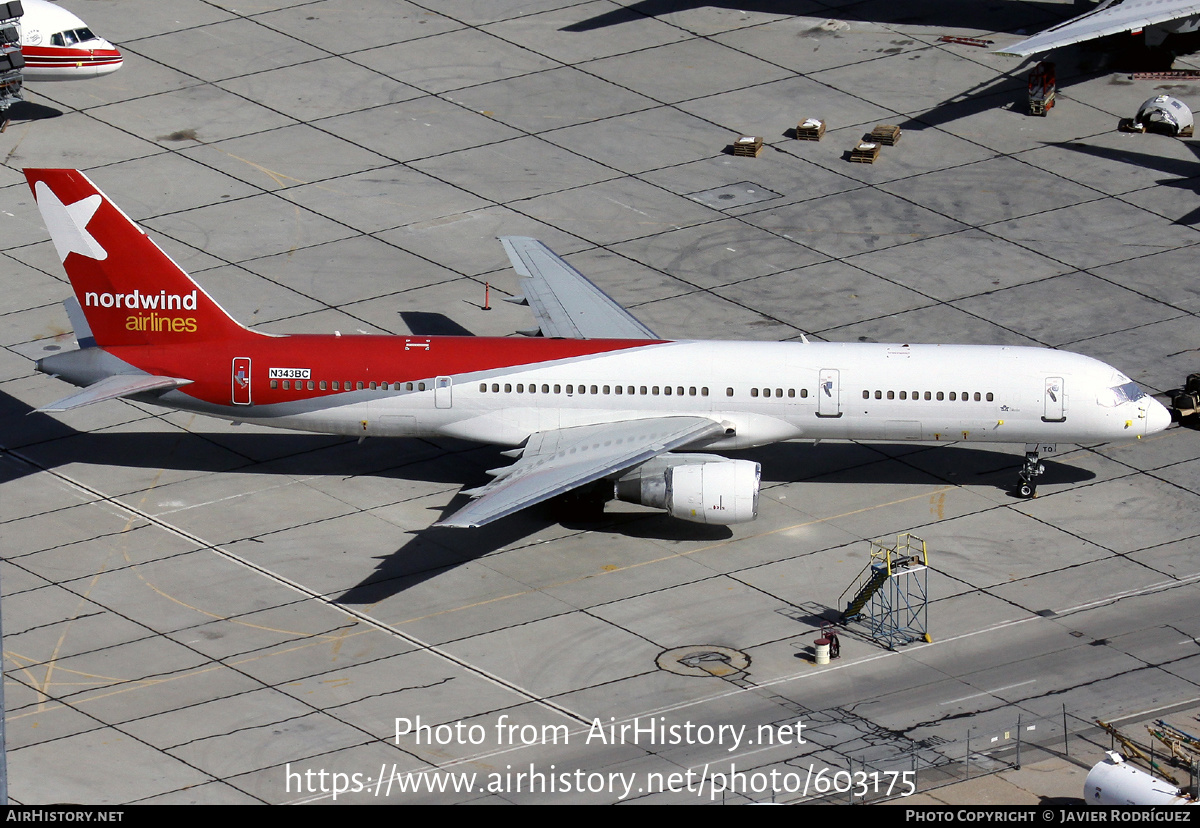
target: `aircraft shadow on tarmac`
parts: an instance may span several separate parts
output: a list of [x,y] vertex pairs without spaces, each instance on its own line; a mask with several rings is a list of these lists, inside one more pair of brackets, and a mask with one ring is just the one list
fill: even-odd
[[[1184,145],[1197,157],[1197,161],[1167,157],[1147,152],[1134,152],[1124,149],[1100,147],[1074,142],[1050,143],[1046,145],[1086,154],[1100,158],[1128,163],[1168,175],[1173,177],[1154,181],[1154,185],[1176,188],[1192,192],[1196,197],[1200,195],[1200,143],[1183,141]],[[1190,226],[1200,222],[1200,205],[1174,220],[1172,224]]]
[[1059,3],[1026,2],[1019,0],[981,4],[964,3],[960,0],[927,0],[921,3],[863,3],[858,0],[847,0],[840,9],[835,1],[816,7],[799,6],[794,0],[639,0],[563,27],[562,32],[585,32],[611,27],[650,17],[655,18],[702,8],[722,9],[735,12],[813,18],[833,18],[841,20],[901,25],[929,25],[957,29],[971,29],[1017,33],[1024,29],[1033,30],[1055,24],[1081,12]]
[[[470,488],[488,480],[483,470],[508,464],[498,448],[450,440],[372,438],[361,445],[352,438],[293,432],[227,432],[139,431],[81,432],[0,391],[0,426],[5,452],[16,456],[0,466],[0,483],[10,483],[39,470],[74,464],[170,470],[342,477],[366,476]],[[467,561],[483,557],[556,524],[568,531],[586,531],[628,538],[715,542],[734,536],[730,527],[689,523],[655,511],[594,511],[579,518],[573,503],[551,502],[532,507],[479,530],[431,527],[415,530],[413,539],[395,551],[379,556],[375,571],[335,600],[369,605]],[[780,483],[920,485],[989,485],[1006,490],[1014,483],[1022,458],[1012,450],[923,444],[800,443],[794,442],[730,454],[762,463],[764,498]],[[1066,463],[1047,461],[1043,484],[1074,484],[1094,478],[1093,473]],[[466,496],[460,494],[431,516],[431,522],[460,508]]]
[[[933,0],[919,4],[897,3],[848,3],[844,11],[833,4],[799,14],[792,0],[726,0],[722,2],[701,2],[697,0],[643,0],[564,26],[562,31],[582,34],[647,18],[657,18],[705,7],[740,12],[816,18],[827,17],[845,21],[897,25],[916,25],[945,28],[951,35],[967,30],[1028,34],[1052,26],[1091,8],[1087,3],[1068,4],[1026,2],[964,3],[959,0]],[[1175,57],[1200,51],[1200,33],[1170,35],[1161,47],[1147,48],[1141,38],[1120,34],[1054,50],[1053,54],[1013,60],[1009,69],[975,86],[963,90],[925,112],[903,114],[898,125],[905,130],[917,131],[942,125],[990,110],[1005,108],[1023,113],[1026,105],[1027,74],[1035,63],[1048,57],[1056,63],[1059,91],[1111,72],[1159,71],[1169,70]],[[815,25],[808,34],[813,39],[845,37],[834,28]],[[964,52],[969,58],[971,46],[946,46]]]
[[14,122],[43,120],[60,117],[64,114],[61,110],[42,104],[21,100],[13,103],[3,116]]

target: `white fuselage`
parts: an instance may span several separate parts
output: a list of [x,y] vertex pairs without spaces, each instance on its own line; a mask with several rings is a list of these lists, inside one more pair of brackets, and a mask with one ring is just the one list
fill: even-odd
[[[1111,366],[1079,354],[1040,348],[996,346],[683,341],[643,345],[614,352],[450,376],[430,376],[425,381],[351,392],[300,408],[286,404],[253,411],[223,406],[218,415],[279,427],[362,436],[443,435],[502,445],[519,445],[533,433],[599,423],[676,415],[702,415],[727,425],[727,436],[707,446],[714,449],[738,449],[795,439],[915,440],[1025,443],[1096,442],[1141,436],[1167,427],[1170,413]],[[182,393],[173,391],[162,401],[190,408]]]

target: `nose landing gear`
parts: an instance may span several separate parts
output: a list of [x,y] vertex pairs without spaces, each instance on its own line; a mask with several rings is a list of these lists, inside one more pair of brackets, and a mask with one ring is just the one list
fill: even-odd
[[1019,479],[1015,489],[1015,494],[1019,497],[1026,499],[1036,497],[1036,478],[1044,474],[1045,468],[1040,461],[1040,454],[1037,449],[1029,450],[1027,446],[1024,464],[1018,475]]

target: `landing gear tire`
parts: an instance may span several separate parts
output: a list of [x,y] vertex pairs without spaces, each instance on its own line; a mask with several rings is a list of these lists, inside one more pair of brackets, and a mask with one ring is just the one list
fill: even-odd
[[1022,498],[1026,499],[1033,498],[1036,494],[1036,487],[1029,483],[1020,483],[1017,488],[1017,495]]

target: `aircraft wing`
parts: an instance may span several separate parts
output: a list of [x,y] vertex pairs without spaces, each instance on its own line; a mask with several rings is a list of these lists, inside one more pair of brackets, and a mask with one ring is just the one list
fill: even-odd
[[92,384],[72,395],[36,410],[40,412],[59,412],[69,410],[93,403],[161,389],[170,389],[190,384],[193,380],[140,374],[138,375],[114,375]]
[[541,242],[528,237],[501,237],[501,241],[516,271],[522,278],[520,284],[523,295],[512,300],[531,306],[543,336],[578,339],[660,339],[656,335],[593,283],[555,254]]
[[1200,3],[1188,0],[1115,0],[1077,17],[1047,29],[1015,44],[994,51],[1022,57],[1048,51],[1058,47],[1119,33],[1135,31],[1151,26],[1200,15]]
[[482,487],[468,492],[475,500],[449,517],[438,522],[436,526],[471,528],[481,526],[586,484],[631,468],[675,448],[722,435],[725,429],[721,424],[703,417],[678,416],[623,421],[540,432],[531,435],[516,463],[492,473],[497,475],[496,479]]

